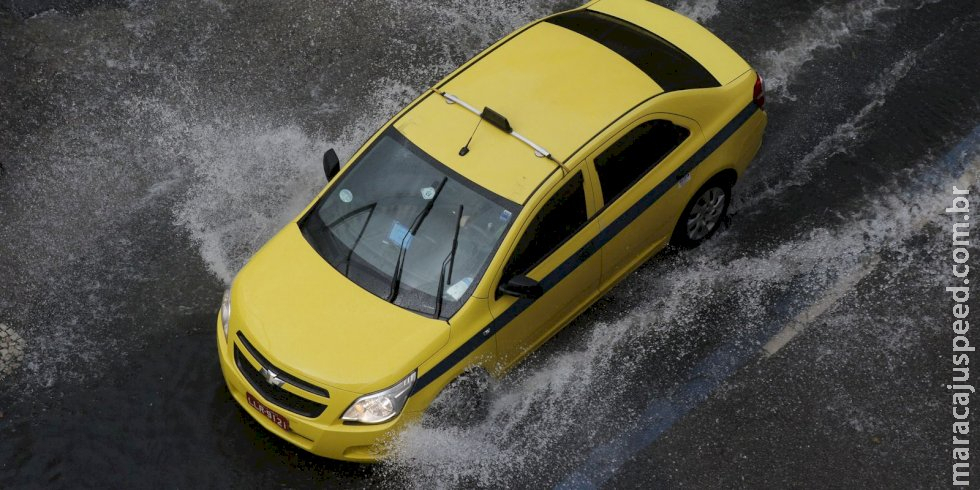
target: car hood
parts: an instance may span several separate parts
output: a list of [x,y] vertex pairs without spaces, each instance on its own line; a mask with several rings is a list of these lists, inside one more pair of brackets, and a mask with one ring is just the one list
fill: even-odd
[[349,280],[321,258],[307,242],[296,225],[292,224],[279,233],[256,254],[235,279],[232,294],[232,322],[269,361],[285,372],[321,385],[357,393],[367,393],[391,386],[406,376],[448,342],[450,329],[446,322],[427,318],[389,303],[368,292]]

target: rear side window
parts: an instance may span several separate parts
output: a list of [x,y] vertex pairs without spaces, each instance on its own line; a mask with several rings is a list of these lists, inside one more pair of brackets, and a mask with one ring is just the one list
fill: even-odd
[[517,275],[526,273],[556,249],[579,230],[588,220],[583,174],[579,171],[575,176],[553,195],[534,218],[526,230],[504,272],[504,282]]
[[595,166],[599,179],[604,201],[608,203],[613,201],[658,164],[687,138],[691,132],[666,120],[654,120],[642,124],[631,131],[595,159]]

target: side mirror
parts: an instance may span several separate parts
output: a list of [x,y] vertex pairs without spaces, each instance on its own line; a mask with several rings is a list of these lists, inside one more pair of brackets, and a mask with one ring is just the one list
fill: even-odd
[[325,152],[323,159],[323,166],[328,182],[332,180],[340,172],[340,161],[334,149],[330,149]]
[[498,289],[501,293],[519,298],[532,299],[538,299],[545,293],[540,283],[524,275],[520,275],[512,278],[504,284],[501,284]]

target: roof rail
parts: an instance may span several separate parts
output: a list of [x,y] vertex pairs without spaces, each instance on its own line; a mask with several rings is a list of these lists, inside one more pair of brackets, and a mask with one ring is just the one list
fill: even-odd
[[481,111],[456,96],[446,92],[442,92],[433,90],[445,99],[448,104],[455,104],[460,106],[484,120],[489,122],[496,127],[511,135],[534,150],[535,156],[551,160],[557,164],[565,171],[565,167],[557,160],[553,156],[549,151],[522,135],[512,129],[505,118],[488,107]]

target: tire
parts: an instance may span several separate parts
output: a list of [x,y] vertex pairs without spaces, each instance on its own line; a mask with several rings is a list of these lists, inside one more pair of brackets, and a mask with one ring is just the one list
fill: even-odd
[[489,410],[491,384],[489,375],[481,369],[469,369],[449,383],[430,405],[426,411],[425,418],[428,424],[445,427],[457,427],[462,428],[471,427],[488,416]]
[[672,236],[672,243],[676,246],[689,249],[694,248],[711,238],[720,227],[727,213],[731,202],[732,185],[723,179],[717,178],[711,180],[698,190],[683,211]]

